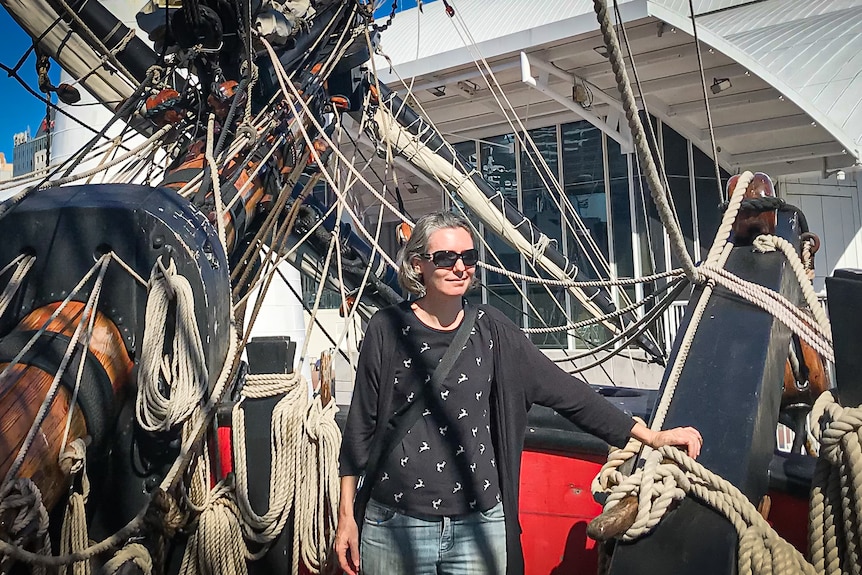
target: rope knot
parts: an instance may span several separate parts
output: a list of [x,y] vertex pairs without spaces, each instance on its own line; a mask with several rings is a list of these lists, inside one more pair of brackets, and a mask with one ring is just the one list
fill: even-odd
[[81,472],[85,468],[86,454],[86,442],[83,438],[79,438],[68,444],[66,448],[60,456],[59,460],[59,464],[63,473],[67,476],[75,475]]
[[777,249],[776,237],[771,235],[758,235],[753,242],[753,246],[758,252],[763,253],[775,252]]
[[831,465],[836,466],[844,464],[847,438],[857,436],[862,428],[862,408],[843,407],[836,402],[831,392],[826,391],[815,402],[810,415],[812,423],[812,432],[820,444],[820,457],[828,461]]

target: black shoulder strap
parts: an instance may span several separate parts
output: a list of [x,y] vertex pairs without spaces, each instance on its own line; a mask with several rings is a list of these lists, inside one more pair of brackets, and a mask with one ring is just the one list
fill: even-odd
[[[372,487],[376,483],[380,465],[384,459],[404,437],[421,415],[425,408],[427,394],[422,393],[403,411],[388,420],[375,436],[366,466],[362,485],[357,493],[354,505],[354,511],[360,528]],[[428,385],[432,387],[439,386],[449,374],[471,334],[478,314],[478,306],[467,305],[465,309],[465,316],[453,339],[435,370]]]

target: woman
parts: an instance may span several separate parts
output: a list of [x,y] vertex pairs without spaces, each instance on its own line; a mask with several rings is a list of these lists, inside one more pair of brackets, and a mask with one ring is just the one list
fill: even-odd
[[[654,447],[680,444],[695,458],[703,442],[699,433],[690,427],[655,432],[625,415],[585,384],[567,374],[540,352],[509,319],[493,308],[484,306],[472,314],[463,297],[472,284],[478,258],[470,225],[465,219],[447,211],[421,217],[400,255],[399,282],[419,299],[379,311],[369,322],[360,355],[353,400],[348,417],[341,452],[341,497],[335,545],[342,569],[350,575],[361,573],[376,575],[523,573],[518,516],[518,491],[520,462],[528,409],[533,402],[553,408],[585,430],[616,446],[623,446],[630,436]],[[432,377],[462,321],[475,321],[451,369],[441,383]],[[404,415],[421,396],[422,404],[405,426],[409,428],[386,453],[377,448],[378,462],[368,462],[376,441],[384,445],[391,428],[379,428]],[[371,484],[362,487],[370,496],[362,521],[361,542],[353,505],[360,475]]]

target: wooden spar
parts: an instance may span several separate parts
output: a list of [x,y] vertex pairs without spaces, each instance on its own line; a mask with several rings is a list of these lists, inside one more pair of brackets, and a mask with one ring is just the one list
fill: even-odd
[[[11,367],[0,380],[0,477],[4,477],[15,459],[51,386],[58,363],[53,371],[47,371],[42,364],[38,366],[22,362]],[[61,442],[70,410],[72,390],[62,383],[18,475],[32,479],[40,489],[46,507],[50,509],[58,501],[67,488],[67,482],[59,464]],[[132,362],[127,353],[119,331],[113,322],[97,311],[88,351],[102,368],[109,379],[114,398],[122,398],[132,369]],[[59,337],[71,338],[84,310],[84,303],[71,301],[58,316],[50,322],[40,342]],[[4,339],[26,336],[43,326],[61,304],[53,302],[30,313]],[[78,405],[72,411],[68,442],[91,434],[86,417]],[[94,386],[96,382],[83,380],[80,386]],[[0,370],[5,370],[9,363],[1,363]],[[77,373],[70,373],[73,382]]]

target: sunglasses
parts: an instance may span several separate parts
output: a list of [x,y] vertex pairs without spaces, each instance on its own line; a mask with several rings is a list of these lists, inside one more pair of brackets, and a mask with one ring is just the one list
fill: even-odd
[[434,252],[430,254],[422,254],[421,257],[431,261],[437,268],[446,268],[453,267],[456,263],[458,259],[462,260],[465,267],[471,267],[477,264],[479,257],[477,249],[473,248],[464,251],[460,253],[450,250],[443,250]]

